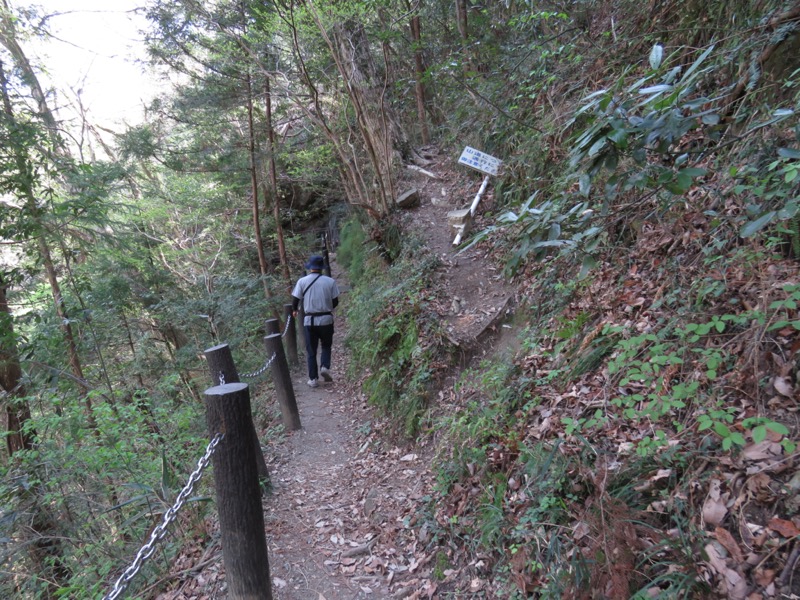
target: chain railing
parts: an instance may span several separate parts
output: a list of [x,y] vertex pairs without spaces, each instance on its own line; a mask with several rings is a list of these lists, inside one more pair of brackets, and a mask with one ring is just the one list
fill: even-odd
[[[209,443],[204,454],[198,461],[196,468],[190,475],[186,484],[177,497],[173,505],[168,509],[159,525],[154,528],[147,543],[140,549],[132,563],[115,582],[113,588],[104,596],[103,600],[117,600],[127,588],[131,581],[140,571],[143,565],[155,552],[156,544],[165,537],[169,527],[176,518],[178,513],[183,507],[191,494],[195,485],[207,467],[216,448],[224,437],[223,433],[217,433]],[[240,379],[252,379],[258,377],[268,370],[277,357],[277,353],[273,353],[263,366],[254,372],[240,375]],[[293,315],[289,314],[281,337],[283,338],[287,335]],[[219,374],[219,385],[225,385],[224,373]]]
[[284,330],[281,336],[283,338],[287,335],[289,328],[289,326],[292,320],[292,314],[288,314],[290,315],[287,315],[287,318]]
[[204,454],[198,461],[197,466],[190,476],[186,484],[179,494],[174,503],[166,512],[160,524],[151,532],[150,539],[139,551],[131,564],[116,581],[111,591],[102,600],[116,600],[125,590],[131,581],[139,572],[144,562],[150,558],[155,551],[156,543],[160,541],[165,537],[169,525],[173,522],[191,494],[195,485],[202,475],[210,460],[217,446],[225,435],[219,432],[209,443]]
[[[240,379],[254,379],[259,377],[265,373],[270,367],[276,358],[278,356],[274,353],[266,362],[263,366],[254,372],[240,375]],[[282,339],[287,335],[292,318],[292,315],[288,315],[284,329],[281,335]],[[219,385],[225,385],[224,374],[221,373],[219,377],[220,378]]]
[[[262,367],[252,373],[242,374],[240,375],[240,379],[253,379],[258,377],[262,375],[269,368],[276,358],[278,354],[274,353],[266,362]],[[220,385],[224,385],[224,378],[223,374],[220,374]]]

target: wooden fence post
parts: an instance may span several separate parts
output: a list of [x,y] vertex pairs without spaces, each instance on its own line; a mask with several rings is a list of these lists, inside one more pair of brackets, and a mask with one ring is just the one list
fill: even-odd
[[233,360],[231,350],[228,344],[222,344],[209,348],[204,351],[213,385],[212,387],[226,383],[238,383],[240,381],[237,369]]
[[275,359],[272,364],[272,371],[276,394],[280,407],[285,428],[289,431],[301,429],[301,424],[288,365],[281,340],[281,334],[275,333],[264,337],[268,357],[275,353]]
[[265,330],[267,335],[269,335],[277,333],[281,333],[280,326],[280,320],[273,318],[265,320]]
[[[240,379],[228,344],[222,344],[204,350],[213,386],[221,385],[223,379],[225,383],[239,383]],[[256,448],[256,462],[259,479],[265,483],[270,483],[270,477],[267,465],[262,452],[260,442],[251,416],[250,420],[254,447]]]
[[212,457],[224,561],[229,598],[233,600],[272,600],[270,574],[264,520],[256,464],[256,455],[251,436],[252,425],[249,389],[246,383],[228,383],[205,390],[207,425],[210,437],[220,433],[224,434]]
[[286,338],[286,352],[291,366],[297,366],[299,363],[297,341],[297,330],[298,332],[297,320],[292,315],[293,311],[292,304],[285,304],[285,317],[289,322]]

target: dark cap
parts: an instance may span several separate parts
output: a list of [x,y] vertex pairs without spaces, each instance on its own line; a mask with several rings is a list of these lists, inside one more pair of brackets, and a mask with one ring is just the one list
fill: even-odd
[[324,260],[322,256],[316,255],[312,255],[309,259],[306,265],[305,265],[307,269],[312,270],[322,270],[324,266]]

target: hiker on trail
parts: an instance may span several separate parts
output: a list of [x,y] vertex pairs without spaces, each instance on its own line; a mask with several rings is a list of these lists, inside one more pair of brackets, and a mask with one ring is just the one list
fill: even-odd
[[[324,260],[322,256],[312,254],[306,266],[310,273],[299,279],[292,293],[293,299],[293,316],[297,317],[299,304],[303,302],[304,320],[304,327],[308,372],[308,385],[313,388],[318,387],[318,374],[327,382],[333,381],[330,371],[331,365],[331,354],[334,330],[333,310],[338,304],[339,291],[336,282],[330,277],[323,275]],[[317,348],[321,344],[320,368],[318,373],[317,356]]]

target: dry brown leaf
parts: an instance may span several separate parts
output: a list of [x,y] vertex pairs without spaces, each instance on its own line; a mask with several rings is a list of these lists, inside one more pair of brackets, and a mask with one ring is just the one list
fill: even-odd
[[760,442],[748,445],[742,451],[742,455],[745,460],[756,462],[774,458],[781,455],[781,445],[766,439]]
[[654,476],[649,478],[653,481],[657,481],[664,478],[669,478],[672,474],[672,469],[659,469]]
[[754,573],[754,580],[759,586],[766,587],[774,581],[777,572],[773,569],[756,569]]
[[716,526],[720,524],[724,519],[728,512],[725,501],[721,492],[721,482],[718,480],[712,480],[710,486],[708,495],[704,503],[702,511],[703,519],[708,525]]
[[777,392],[783,396],[792,398],[794,393],[794,389],[790,378],[786,377],[775,377],[773,381],[773,386]]
[[429,600],[433,598],[438,588],[438,585],[432,582],[428,582],[424,590]]
[[721,527],[717,527],[714,532],[714,534],[718,542],[728,551],[732,558],[737,564],[743,562],[744,558],[741,550],[737,542],[729,531]]
[[727,593],[727,597],[731,600],[745,600],[747,595],[748,587],[745,579],[736,571],[728,567],[725,561],[713,544],[707,544],[704,548],[709,559],[708,564],[720,577],[722,586]]
[[590,533],[590,528],[588,524],[584,522],[579,522],[575,527],[573,532],[573,536],[576,541],[581,539]]
[[777,517],[773,517],[768,524],[768,528],[778,533],[782,536],[788,538],[792,538],[800,535],[800,529],[797,528],[792,521],[781,519]]

